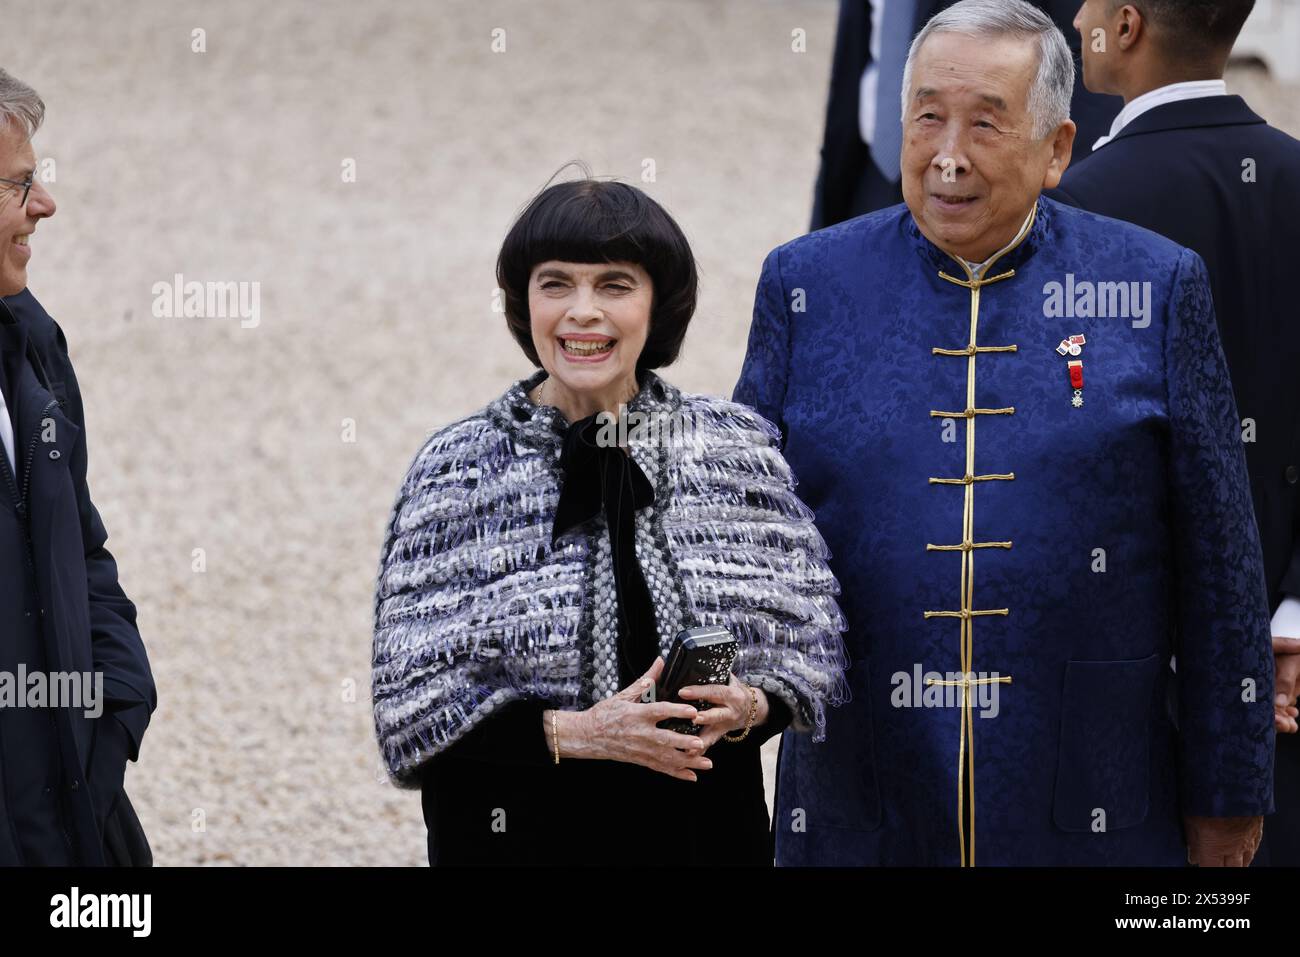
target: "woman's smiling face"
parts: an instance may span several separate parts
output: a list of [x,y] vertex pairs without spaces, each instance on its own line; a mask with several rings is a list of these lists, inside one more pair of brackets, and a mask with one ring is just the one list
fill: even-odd
[[574,263],[552,260],[536,264],[529,277],[528,302],[533,343],[542,365],[549,374],[548,402],[556,385],[570,392],[573,396],[617,401],[636,390],[636,364],[648,336],[653,298],[653,281],[641,266],[628,262],[604,263]]

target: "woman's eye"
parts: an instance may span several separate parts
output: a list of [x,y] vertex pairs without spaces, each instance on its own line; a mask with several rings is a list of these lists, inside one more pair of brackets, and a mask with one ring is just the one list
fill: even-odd
[[619,284],[611,284],[606,288],[616,293],[630,292],[631,288],[627,286]]
[[987,121],[977,121],[976,126],[982,127],[990,129],[996,128],[992,124]]
[[553,280],[542,283],[541,288],[544,289],[551,289],[560,288],[562,284],[556,280]]

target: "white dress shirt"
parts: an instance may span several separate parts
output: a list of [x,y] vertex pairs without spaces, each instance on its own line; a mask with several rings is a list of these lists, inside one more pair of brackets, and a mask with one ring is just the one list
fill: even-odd
[[1097,150],[1117,136],[1122,129],[1142,114],[1158,106],[1177,101],[1227,94],[1225,81],[1221,79],[1211,80],[1189,81],[1170,84],[1150,91],[1135,98],[1127,103],[1113,121],[1109,134],[1102,136],[1093,145],[1093,150]]
[[1284,599],[1272,617],[1272,635],[1276,637],[1300,638],[1300,598],[1288,595]]

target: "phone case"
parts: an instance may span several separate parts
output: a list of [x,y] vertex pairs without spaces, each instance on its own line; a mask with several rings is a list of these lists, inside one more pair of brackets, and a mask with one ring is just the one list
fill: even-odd
[[[725,628],[714,626],[703,626],[682,631],[675,640],[656,698],[662,701],[679,702],[678,691],[690,685],[727,684],[730,680],[731,672],[737,652],[737,642]],[[658,723],[658,727],[684,734],[698,734],[701,728],[686,719],[670,718]],[[710,709],[710,702],[692,701],[699,711]]]

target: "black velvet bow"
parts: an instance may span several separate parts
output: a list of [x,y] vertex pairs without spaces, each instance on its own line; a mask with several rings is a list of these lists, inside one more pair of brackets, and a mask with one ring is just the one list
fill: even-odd
[[616,593],[619,608],[621,677],[623,687],[646,671],[660,651],[651,597],[635,553],[635,511],[654,504],[654,488],[639,466],[621,446],[597,444],[600,427],[597,414],[573,423],[566,430],[559,465],[565,475],[553,525],[552,546],[571,528],[596,517],[603,507],[611,546]]

